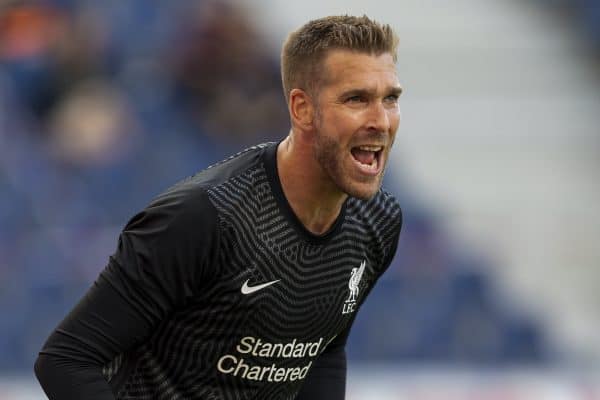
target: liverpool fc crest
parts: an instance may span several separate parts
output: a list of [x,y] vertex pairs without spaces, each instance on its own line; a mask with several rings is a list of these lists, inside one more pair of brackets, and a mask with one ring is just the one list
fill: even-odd
[[359,284],[365,269],[366,265],[366,260],[363,260],[360,267],[356,267],[352,269],[350,278],[348,283],[349,291],[349,297],[344,303],[342,314],[348,314],[354,312],[356,304],[356,299],[359,293]]

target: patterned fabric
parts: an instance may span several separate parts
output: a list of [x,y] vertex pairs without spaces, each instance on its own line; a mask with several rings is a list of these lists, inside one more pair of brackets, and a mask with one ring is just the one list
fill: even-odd
[[[189,296],[174,305],[172,312],[155,327],[149,337],[131,350],[119,355],[104,368],[103,373],[119,399],[294,399],[309,371],[319,356],[347,334],[356,312],[379,277],[389,265],[395,252],[401,224],[400,208],[393,197],[382,191],[369,201],[349,198],[331,229],[324,235],[316,236],[307,231],[295,216],[285,198],[276,171],[276,144],[266,144],[251,148],[192,177],[171,188],[148,207],[155,215],[165,205],[163,198],[176,195],[208,201],[216,219],[213,230],[199,224],[192,227],[202,242],[209,236],[216,247],[210,256],[193,258],[212,261],[182,269],[182,280],[192,282]],[[202,196],[188,195],[200,191]],[[116,253],[115,260],[125,257]]]

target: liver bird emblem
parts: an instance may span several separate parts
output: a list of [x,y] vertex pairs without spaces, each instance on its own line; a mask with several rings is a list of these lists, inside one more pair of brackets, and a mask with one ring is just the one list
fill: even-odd
[[351,272],[351,276],[349,280],[348,286],[350,292],[349,297],[345,302],[355,302],[357,296],[359,292],[359,286],[358,286],[364,272],[366,265],[366,260],[364,260],[359,267],[354,267]]

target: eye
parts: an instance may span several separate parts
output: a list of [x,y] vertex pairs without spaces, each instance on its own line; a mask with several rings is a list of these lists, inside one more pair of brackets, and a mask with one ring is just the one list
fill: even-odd
[[398,102],[399,96],[395,94],[391,95],[388,96],[383,100],[387,103],[394,104]]
[[356,95],[354,96],[348,97],[346,100],[347,103],[361,103],[367,100],[362,96],[358,95]]

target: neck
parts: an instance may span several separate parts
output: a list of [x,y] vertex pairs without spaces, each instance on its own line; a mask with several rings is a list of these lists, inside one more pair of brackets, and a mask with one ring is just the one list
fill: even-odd
[[312,155],[312,149],[306,144],[298,143],[291,133],[277,148],[277,169],[284,194],[293,211],[307,230],[314,234],[323,234],[329,230],[337,218],[346,199],[347,195],[334,187]]

